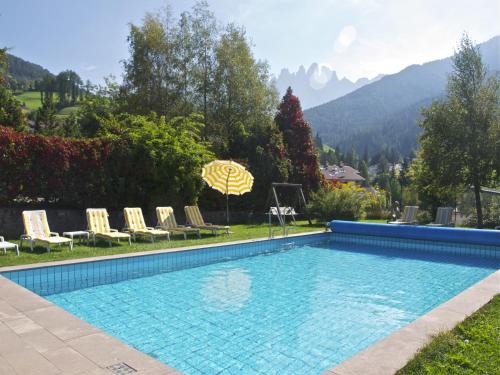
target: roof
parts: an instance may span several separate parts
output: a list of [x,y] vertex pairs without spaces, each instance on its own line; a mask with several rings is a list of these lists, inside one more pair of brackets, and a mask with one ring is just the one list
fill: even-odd
[[329,165],[325,167],[321,167],[321,171],[323,174],[326,180],[330,181],[349,182],[360,182],[366,180],[358,173],[360,172],[350,166],[346,165]]

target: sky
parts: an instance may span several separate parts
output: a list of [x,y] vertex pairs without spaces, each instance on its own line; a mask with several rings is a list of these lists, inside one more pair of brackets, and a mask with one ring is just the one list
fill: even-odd
[[[208,0],[211,9],[222,24],[232,22],[245,27],[256,58],[268,61],[272,73],[277,76],[283,67],[295,72],[301,64],[306,67],[315,62],[335,70],[339,76],[353,80],[363,77],[372,78],[378,74],[395,73],[412,64],[419,64],[451,55],[463,32],[467,31],[473,40],[480,43],[500,34],[500,0],[239,0]],[[130,23],[139,24],[145,12],[158,10],[168,2],[176,13],[192,8],[193,0],[62,0],[0,0],[0,45],[11,48],[10,53],[43,66],[55,73],[68,69],[74,70],[82,77],[96,83],[102,82],[103,77],[113,73],[119,80],[123,71],[121,62],[129,56],[127,37]]]

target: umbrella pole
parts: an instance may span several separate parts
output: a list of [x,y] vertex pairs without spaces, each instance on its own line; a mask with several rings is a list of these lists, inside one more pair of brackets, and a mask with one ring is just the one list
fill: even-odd
[[228,195],[226,192],[226,213],[227,225],[229,225],[229,204]]
[[226,216],[227,224],[229,227],[229,210],[228,187],[228,183],[231,171],[231,168],[229,168],[229,170],[226,182]]

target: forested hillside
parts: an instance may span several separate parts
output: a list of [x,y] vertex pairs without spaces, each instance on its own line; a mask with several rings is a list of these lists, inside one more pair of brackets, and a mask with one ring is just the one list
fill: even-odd
[[53,76],[51,72],[39,65],[24,60],[11,54],[7,54],[8,64],[9,85],[15,89],[19,88],[23,88],[25,89],[34,84],[35,81],[39,81],[43,79],[47,76]]
[[[358,150],[368,149],[371,156],[384,148],[394,148],[403,155],[408,155],[416,146],[416,135],[420,132],[417,123],[420,112],[420,108],[429,104],[435,99],[445,95],[448,74],[452,71],[451,59],[447,58],[420,65],[412,65],[398,73],[384,77],[378,81],[367,85],[347,95],[325,104],[305,111],[305,117],[310,122],[314,132],[320,135],[324,143],[331,145],[337,145],[343,150],[347,150],[354,146]],[[499,70],[499,49],[500,37],[496,37],[479,45],[482,56],[491,73]]]

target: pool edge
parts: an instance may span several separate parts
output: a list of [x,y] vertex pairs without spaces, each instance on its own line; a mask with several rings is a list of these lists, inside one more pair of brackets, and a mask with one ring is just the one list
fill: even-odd
[[11,266],[6,266],[0,267],[0,273],[47,267],[75,264],[117,259],[134,257],[152,255],[173,252],[178,252],[203,249],[207,248],[227,246],[273,240],[277,240],[285,238],[291,238],[303,236],[316,235],[331,233],[323,230],[317,230],[319,231],[306,232],[290,234],[286,237],[282,236],[276,236],[271,239],[267,237],[254,238],[252,239],[213,243],[163,249],[134,252],[119,254],[105,255],[94,257],[79,258],[57,261],[35,263]]
[[500,293],[500,269],[491,274],[412,322],[337,365],[325,371],[322,375],[391,375],[404,366],[417,352],[421,348],[440,332],[453,329],[456,325],[478,310],[492,299],[495,295]]

